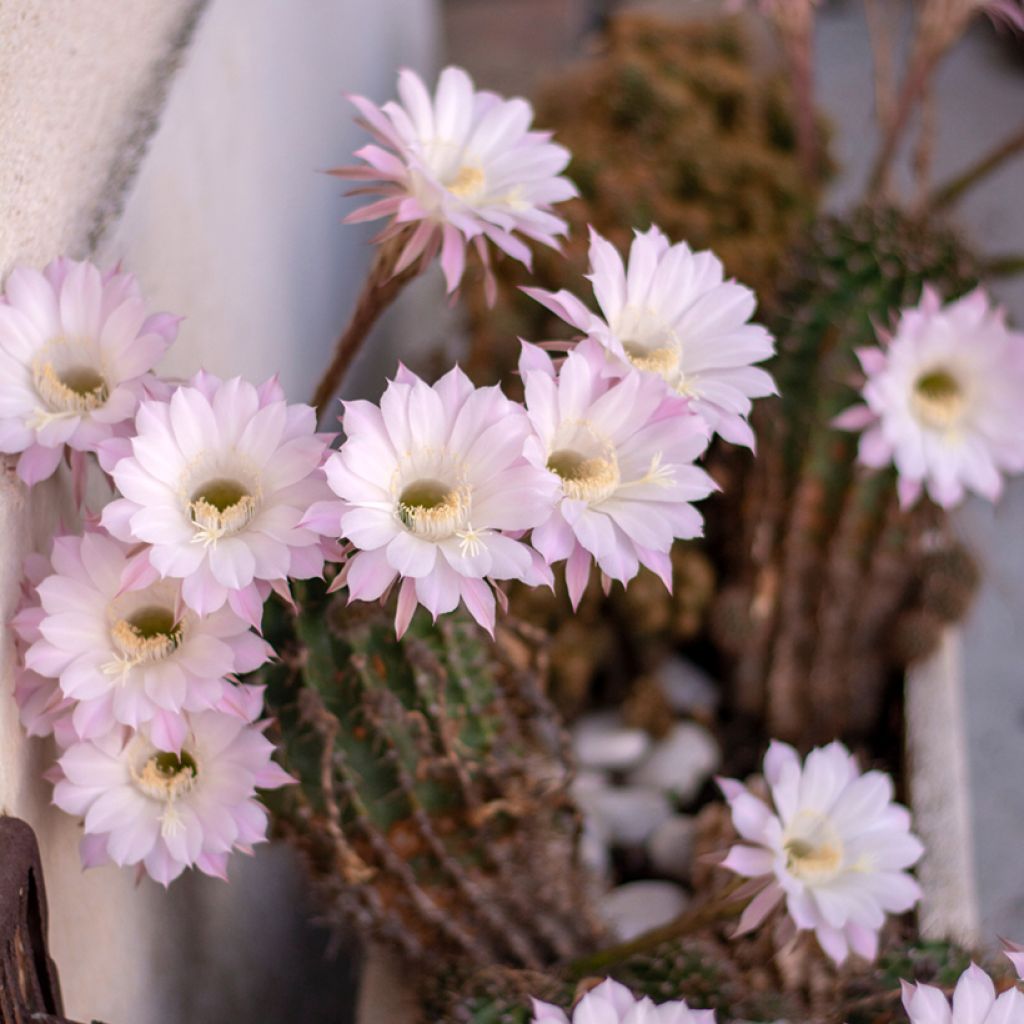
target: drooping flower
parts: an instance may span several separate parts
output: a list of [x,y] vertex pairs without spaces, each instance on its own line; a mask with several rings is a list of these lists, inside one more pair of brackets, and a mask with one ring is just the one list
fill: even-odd
[[523,458],[523,446],[532,429],[523,408],[505,397],[499,387],[476,388],[457,366],[431,387],[403,367],[387,388],[378,407],[364,400],[344,404],[343,426],[348,439],[325,465],[330,488],[348,505],[339,522],[340,532],[357,550],[348,563],[345,576],[351,600],[376,600],[401,576],[396,627],[401,635],[419,602],[435,616],[454,610],[461,600],[481,626],[493,631],[496,604],[489,581],[514,579],[533,583],[550,582],[550,571],[530,547],[509,534],[527,530],[546,520],[557,497],[557,487],[549,473],[535,468]]
[[893,337],[882,337],[883,347],[860,349],[858,355],[867,379],[862,392],[866,404],[853,406],[834,421],[837,428],[864,430],[859,443],[859,461],[872,468],[896,465],[900,502],[907,507],[917,501],[923,490],[941,507],[956,506],[970,490],[994,502],[1002,495],[1003,474],[1024,471],[1024,363],[1024,334],[1007,328],[1004,310],[992,306],[982,289],[944,306],[935,290],[926,288],[919,306],[902,311]]
[[326,439],[316,433],[315,412],[307,405],[288,405],[275,378],[258,387],[237,377],[225,381],[201,372],[186,386],[178,388],[167,401],[144,401],[140,406],[130,453],[112,465],[113,480],[123,497],[106,505],[101,524],[122,541],[149,544],[148,560],[161,576],[181,579],[183,602],[202,616],[214,612],[227,602],[244,620],[257,626],[269,585],[283,586],[287,578],[309,578],[322,572],[323,558],[319,535],[299,523],[309,506],[329,493],[318,470],[326,454]]
[[656,1005],[649,997],[636,998],[627,987],[611,979],[607,979],[586,993],[575,1006],[571,1017],[556,1006],[534,999],[532,1024],[714,1024],[715,1014],[713,1010],[691,1010],[683,999]]
[[253,670],[270,658],[273,650],[226,606],[201,617],[181,602],[181,580],[160,578],[152,567],[126,584],[131,564],[129,548],[112,538],[92,530],[81,536],[60,537],[54,543],[52,556],[53,572],[37,585],[41,614],[38,624],[39,637],[26,652],[26,668],[59,680],[61,694],[75,702],[71,720],[80,739],[92,739],[109,731],[119,723],[135,728],[147,725],[149,738],[163,750],[178,750],[185,737],[186,723],[181,712],[214,708],[225,694],[226,676]]
[[259,728],[238,714],[212,710],[188,714],[186,738],[179,752],[160,751],[143,730],[137,732],[121,727],[92,741],[83,741],[70,746],[57,762],[61,776],[54,789],[54,803],[68,813],[83,819],[85,835],[82,844],[83,865],[89,867],[112,861],[118,865],[142,865],[153,879],[166,886],[188,866],[224,879],[228,858],[233,850],[249,851],[253,845],[266,839],[267,811],[256,799],[256,789],[272,789],[293,781],[271,758],[273,746]]
[[601,314],[592,313],[577,297],[565,290],[554,293],[528,288],[526,292],[587,336],[596,339],[624,362],[658,377],[677,393],[686,397],[712,430],[728,441],[754,448],[754,435],[746,419],[752,409],[751,399],[776,393],[773,380],[766,371],[753,365],[770,357],[774,351],[773,338],[763,326],[749,322],[757,303],[753,291],[724,277],[723,265],[711,251],[693,252],[684,242],[673,245],[656,226],[637,234],[629,251],[628,268],[612,244],[591,229],[589,276]]
[[974,963],[962,974],[955,987],[951,1004],[941,989],[930,985],[902,982],[902,999],[911,1024],[1021,1024],[1024,1020],[1024,994],[1015,986],[997,996],[992,979]]
[[67,447],[89,452],[135,414],[145,378],[177,335],[178,318],[163,313],[148,316],[134,277],[117,269],[103,273],[91,263],[58,259],[41,271],[19,266],[9,274],[0,304],[0,452],[20,453],[17,472],[29,485],[51,476]]
[[905,913],[920,899],[920,888],[907,870],[920,858],[924,847],[910,831],[910,812],[893,801],[892,778],[877,770],[861,774],[851,753],[838,741],[811,751],[803,765],[793,747],[773,741],[764,760],[764,776],[770,788],[774,811],[735,780],[719,780],[731,808],[733,823],[744,843],[732,847],[723,865],[746,878],[763,878],[766,884],[743,913],[739,928],[741,932],[756,927],[782,899],[796,928],[813,931],[825,952],[840,964],[851,950],[870,961],[877,955],[878,934],[887,913]]
[[387,216],[392,218],[391,234],[413,225],[395,271],[409,267],[421,254],[430,260],[439,249],[449,292],[457,288],[464,270],[466,244],[473,241],[486,268],[489,262],[487,241],[529,267],[531,251],[516,234],[556,247],[558,236],[566,234],[566,223],[550,211],[553,204],[577,195],[573,184],[561,175],[571,157],[566,149],[551,142],[549,133],[531,130],[532,107],[524,98],[505,99],[491,92],[476,90],[466,71],[450,66],[442,72],[433,98],[417,74],[403,69],[397,82],[401,102],[388,102],[381,108],[362,96],[349,97],[380,144],[368,144],[355,154],[366,163],[333,172],[347,178],[378,182],[382,198],[348,216],[348,221],[365,221]]
[[548,472],[560,490],[560,499],[545,521],[534,530],[532,542],[550,564],[567,558],[566,577],[572,603],[576,607],[588,580],[592,558],[608,578],[628,583],[643,565],[655,571],[671,589],[672,572],[669,552],[674,539],[701,535],[702,518],[691,503],[709,495],[716,487],[706,472],[692,463],[707,448],[708,428],[685,399],[666,391],[660,380],[610,361],[606,350],[596,340],[586,339],[568,354],[558,373],[552,359],[540,348],[525,343],[520,363],[528,413],[535,432],[525,447],[526,458],[539,470]]

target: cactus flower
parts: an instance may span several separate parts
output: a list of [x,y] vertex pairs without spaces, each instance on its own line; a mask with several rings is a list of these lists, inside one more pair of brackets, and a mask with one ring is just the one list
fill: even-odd
[[202,618],[182,603],[180,579],[161,579],[150,566],[146,575],[124,583],[130,564],[130,549],[109,536],[91,530],[82,536],[66,536],[55,540],[52,555],[53,571],[37,585],[42,614],[37,625],[38,637],[26,652],[26,668],[59,680],[60,692],[73,703],[72,722],[80,739],[94,738],[121,724],[136,728],[147,724],[152,741],[163,750],[178,750],[186,734],[182,710],[200,710],[218,705],[225,692],[224,676],[253,670],[271,657],[272,649],[226,606]]
[[380,145],[370,144],[355,153],[365,163],[333,172],[340,176],[380,184],[360,190],[378,190],[384,197],[350,215],[348,221],[366,221],[388,216],[393,220],[389,235],[414,224],[395,271],[404,269],[425,253],[428,258],[439,250],[449,292],[457,287],[464,271],[466,243],[473,242],[486,268],[489,260],[487,242],[529,267],[531,251],[516,234],[556,247],[558,236],[566,233],[566,223],[550,211],[551,205],[577,195],[573,184],[561,174],[571,158],[568,150],[551,142],[548,133],[531,130],[532,107],[524,98],[505,99],[488,91],[477,91],[465,70],[450,66],[441,73],[434,97],[414,71],[402,70],[397,83],[401,103],[389,102],[381,108],[360,95],[350,98]]
[[[180,751],[161,751],[143,730],[136,733],[122,726],[98,739],[71,744],[58,761],[60,776],[54,788],[54,803],[64,811],[83,819],[85,833],[81,846],[82,863],[88,868],[111,861],[120,866],[140,865],[152,878],[166,886],[190,866],[217,877],[225,878],[228,858],[235,848],[249,853],[253,845],[266,840],[267,810],[256,800],[256,789],[274,789],[293,780],[270,758],[274,748],[258,725],[246,720],[239,707],[231,712],[212,710],[186,715],[186,735]],[[259,708],[247,707],[254,719]]]
[[611,979],[606,980],[588,991],[576,1005],[571,1018],[561,1008],[533,999],[533,1016],[531,1024],[714,1024],[715,1014],[713,1010],[691,1010],[683,999],[656,1005],[649,997],[636,998],[627,987]]
[[924,984],[902,983],[902,1000],[911,1024],[1018,1024],[1024,1020],[1024,993],[1013,986],[998,996],[991,978],[973,962],[959,979],[955,987],[951,1003],[940,988]]
[[553,293],[537,289],[524,290],[585,335],[595,339],[622,361],[663,380],[673,391],[689,399],[694,410],[704,418],[712,432],[731,442],[754,448],[754,435],[746,419],[752,408],[751,399],[776,393],[773,380],[766,371],[753,365],[770,357],[774,351],[773,338],[763,326],[749,322],[757,303],[753,291],[724,277],[723,265],[711,251],[693,252],[685,243],[671,244],[657,226],[635,236],[626,266],[614,246],[591,228],[589,276],[601,315],[592,312],[566,289]]
[[879,771],[860,772],[852,754],[838,741],[811,751],[802,765],[794,748],[774,740],[764,760],[764,775],[771,792],[774,810],[735,780],[719,780],[731,809],[733,823],[743,842],[731,848],[723,865],[743,877],[764,879],[766,884],[743,912],[738,931],[754,929],[783,898],[793,923],[801,930],[813,930],[823,950],[839,964],[851,950],[870,961],[877,957],[878,933],[888,913],[905,913],[921,898],[918,884],[907,871],[923,853],[922,843],[910,831],[910,812],[894,802],[892,778]]
[[[121,496],[104,507],[102,525],[124,542],[149,544],[148,559],[160,576],[182,579],[181,595],[186,605],[202,616],[229,604],[247,623],[259,625],[262,606],[271,584],[284,585],[287,578],[308,578],[320,574],[324,560],[318,533],[299,524],[311,504],[330,495],[318,471],[326,453],[326,440],[316,431],[315,412],[307,405],[286,405],[283,392],[274,378],[257,387],[239,377],[224,381],[202,372],[164,401],[142,401],[128,452],[112,463],[112,477]],[[105,455],[111,460],[115,445],[110,444]]]
[[29,485],[51,476],[67,448],[89,452],[133,417],[144,390],[144,379],[176,337],[178,318],[165,314],[147,315],[135,278],[116,269],[103,274],[91,263],[57,259],[41,271],[20,266],[10,273],[0,305],[0,451],[20,454],[16,472]]
[[515,536],[546,520],[557,497],[557,482],[523,458],[523,446],[532,431],[523,407],[507,399],[498,387],[475,388],[463,372],[456,367],[431,387],[403,367],[387,388],[378,407],[366,401],[346,402],[342,419],[346,440],[324,467],[330,487],[348,506],[340,518],[340,532],[357,549],[343,575],[352,600],[374,600],[383,596],[397,578],[401,577],[396,626],[401,636],[419,603],[435,616],[455,610],[461,600],[480,624],[492,632],[495,620],[495,598],[488,581],[516,579],[533,584],[550,583],[551,573],[532,549]]
[[594,559],[607,578],[628,583],[643,565],[655,571],[671,589],[672,573],[669,554],[674,538],[694,538],[702,533],[702,518],[692,504],[716,490],[708,473],[693,464],[708,446],[708,428],[686,400],[667,391],[660,380],[613,361],[598,342],[588,338],[569,353],[557,374],[552,358],[535,346],[524,344],[519,368],[524,380],[527,410],[535,432],[524,451],[537,470],[547,472],[560,490],[559,500],[544,522],[533,531],[533,544],[550,564],[566,559],[566,578],[573,606],[579,604]]
[[876,468],[895,464],[901,505],[912,506],[925,490],[938,505],[948,508],[960,504],[969,490],[995,503],[1003,491],[1003,474],[1024,471],[1024,349],[1024,334],[1008,329],[1003,309],[993,306],[981,288],[946,306],[934,290],[926,287],[919,306],[902,312],[892,337],[882,336],[882,347],[862,349],[857,353],[867,379],[861,391],[865,404],[853,406],[833,421],[841,429],[862,430],[858,455],[861,464]]

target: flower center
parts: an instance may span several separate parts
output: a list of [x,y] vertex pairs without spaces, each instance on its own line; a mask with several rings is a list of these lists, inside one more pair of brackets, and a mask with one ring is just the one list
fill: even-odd
[[838,874],[843,864],[843,846],[837,831],[830,821],[822,815],[812,812],[801,812],[794,821],[784,842],[784,846],[787,856],[787,868],[793,876],[811,885],[828,882]]
[[90,366],[74,366],[58,370],[51,361],[39,362],[34,368],[33,377],[36,392],[53,412],[59,413],[82,414],[103,406],[109,397],[109,387],[102,375]]
[[417,536],[430,540],[443,540],[467,528],[470,508],[469,488],[465,486],[454,488],[439,480],[431,478],[423,478],[408,484],[399,495],[396,512],[398,518],[405,528]]
[[172,611],[163,607],[154,606],[143,608],[125,618],[118,619],[111,628],[111,636],[116,646],[124,656],[125,661],[132,665],[163,660],[175,651],[182,643],[182,625],[176,621]]
[[257,510],[257,500],[243,485],[232,479],[218,478],[206,483],[194,492],[188,505],[188,510],[193,523],[198,527],[197,537],[207,543],[226,535],[235,533],[244,528],[255,517]]
[[560,449],[551,453],[547,461],[547,468],[558,475],[561,480],[563,493],[569,498],[595,504],[604,500],[613,494],[619,485],[620,477],[617,461],[613,450],[604,455],[588,456],[574,449]]
[[913,409],[920,420],[927,426],[938,429],[946,429],[954,425],[962,416],[966,403],[966,397],[960,384],[954,376],[947,370],[940,368],[923,374],[915,381],[912,402]]
[[655,373],[668,381],[678,369],[679,354],[674,347],[666,345],[654,347],[649,347],[635,341],[628,340],[623,342],[623,347],[631,364],[641,370]]
[[132,768],[132,776],[137,786],[145,795],[162,802],[171,802],[180,796],[189,792],[194,787],[198,774],[198,766],[193,756],[183,749],[179,754],[161,751],[153,753],[140,768]]
[[458,171],[447,185],[448,190],[454,195],[466,201],[471,201],[480,197],[483,193],[486,181],[484,171],[479,166],[469,165],[464,165],[459,167]]

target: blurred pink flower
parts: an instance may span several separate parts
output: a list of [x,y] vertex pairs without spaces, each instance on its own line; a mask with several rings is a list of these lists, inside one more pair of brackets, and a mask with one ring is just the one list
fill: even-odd
[[165,314],[147,315],[134,276],[115,269],[103,274],[91,263],[58,259],[41,271],[20,266],[10,273],[0,305],[0,451],[19,454],[17,474],[30,485],[52,475],[67,445],[79,451],[91,451],[136,412],[144,378],[165,352],[177,333],[178,318]]
[[611,979],[607,980],[589,990],[576,1005],[571,1017],[558,1007],[533,999],[533,1024],[715,1024],[714,1010],[691,1010],[683,999],[655,1005],[649,997],[636,998],[627,987]]
[[464,271],[466,243],[473,241],[486,268],[489,262],[487,241],[529,267],[531,250],[515,235],[519,233],[550,246],[557,246],[557,236],[567,233],[565,222],[550,212],[551,205],[577,195],[573,184],[560,175],[569,162],[569,151],[551,142],[549,133],[530,130],[533,110],[524,98],[505,99],[489,91],[476,91],[466,71],[450,66],[442,72],[433,98],[415,72],[403,69],[397,82],[401,103],[388,102],[381,108],[362,96],[349,97],[381,145],[369,144],[355,153],[365,164],[341,169],[335,174],[380,185],[366,187],[385,196],[348,216],[350,222],[392,217],[388,236],[409,225],[415,225],[395,270],[399,272],[421,256],[431,260],[438,249],[449,292],[457,287]]
[[566,579],[573,606],[577,606],[588,580],[592,556],[607,577],[627,584],[643,564],[657,573],[671,589],[672,579],[669,551],[675,538],[691,538],[702,534],[702,518],[692,504],[716,490],[707,472],[692,464],[708,446],[708,427],[684,399],[667,391],[660,379],[609,360],[608,352],[596,340],[586,339],[568,354],[557,373],[552,359],[541,349],[525,343],[520,361],[528,412],[535,434],[526,443],[525,456],[537,469],[548,472],[562,494],[546,520],[534,529],[532,542],[550,564],[567,558]]
[[535,469],[522,456],[531,425],[522,407],[506,398],[498,387],[476,388],[457,366],[431,387],[403,367],[387,388],[378,407],[366,401],[346,402],[342,421],[348,439],[325,465],[330,488],[348,505],[340,518],[340,532],[358,550],[348,563],[344,574],[351,600],[376,600],[401,576],[396,628],[401,636],[419,602],[435,616],[454,610],[461,600],[483,628],[493,631],[496,605],[489,581],[515,579],[534,584],[551,582],[550,571],[528,545],[510,536],[544,522],[557,498],[557,484],[546,471]]
[[120,866],[140,864],[153,879],[166,886],[188,866],[225,879],[228,858],[234,849],[249,852],[252,846],[266,839],[267,811],[256,799],[256,789],[273,789],[293,781],[271,758],[274,749],[258,725],[251,724],[237,714],[210,710],[186,715],[187,733],[180,752],[160,751],[145,734],[120,727],[100,738],[71,745],[58,760],[60,775],[54,789],[54,803],[67,813],[84,819],[83,863],[87,868],[111,861]]
[[202,372],[164,401],[144,401],[140,407],[128,456],[124,443],[110,442],[105,453],[121,498],[108,503],[101,522],[119,540],[149,544],[149,561],[162,577],[181,578],[184,603],[201,615],[211,614],[227,602],[246,622],[257,626],[270,585],[285,586],[287,578],[307,578],[321,574],[324,558],[318,534],[299,523],[312,503],[330,495],[318,470],[328,450],[325,437],[317,434],[314,409],[305,405],[288,405],[275,378],[257,387],[239,377],[224,381]]
[[694,253],[684,242],[672,245],[656,226],[637,234],[630,249],[627,268],[613,245],[591,228],[589,279],[602,315],[593,314],[580,300],[566,290],[553,293],[531,288],[525,291],[585,335],[594,338],[624,362],[662,379],[671,389],[688,399],[713,432],[732,442],[754,448],[754,435],[746,420],[751,410],[751,399],[776,393],[774,383],[768,372],[753,365],[774,353],[773,338],[763,326],[749,322],[756,305],[755,293],[733,281],[725,281],[722,263],[709,251]]
[[26,668],[59,680],[61,693],[75,702],[71,720],[80,739],[96,738],[120,724],[137,728],[147,724],[149,737],[163,750],[179,750],[187,728],[181,712],[212,708],[224,697],[226,676],[254,670],[272,655],[272,649],[226,606],[202,618],[182,604],[180,580],[162,579],[150,568],[126,583],[133,566],[128,547],[97,531],[55,539],[52,554],[53,572],[38,583],[38,599],[42,615],[38,622],[38,637],[25,654]]
[[735,780],[718,780],[731,808],[733,823],[745,843],[733,846],[723,865],[739,875],[766,881],[740,918],[739,932],[752,930],[783,898],[796,929],[813,930],[824,951],[839,964],[845,960],[850,950],[871,961],[877,956],[878,934],[887,913],[905,913],[921,898],[918,884],[907,871],[920,857],[924,847],[910,831],[910,814],[893,800],[892,778],[877,770],[862,774],[847,748],[837,741],[811,751],[803,764],[793,747],[773,740],[764,762],[764,775],[771,791],[774,810]]
[[1004,310],[993,307],[982,289],[944,306],[935,290],[926,287],[919,306],[902,312],[893,337],[883,337],[883,347],[857,351],[867,380],[862,392],[866,405],[854,405],[834,421],[838,428],[864,431],[859,444],[859,461],[872,468],[895,464],[901,504],[912,505],[925,489],[934,502],[946,508],[960,503],[970,490],[993,502],[1001,496],[1004,474],[1024,471],[1024,334],[1007,328]]
[[903,1002],[911,1024],[1016,1024],[1024,1020],[1024,995],[1015,986],[997,996],[992,979],[974,963],[962,974],[955,987],[951,1004],[941,989],[928,985],[903,982]]

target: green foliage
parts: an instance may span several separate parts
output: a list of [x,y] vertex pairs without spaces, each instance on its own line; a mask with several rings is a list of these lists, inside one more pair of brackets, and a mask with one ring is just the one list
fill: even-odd
[[739,710],[765,717],[770,734],[809,745],[839,737],[871,737],[879,730],[892,674],[934,649],[944,624],[962,616],[977,582],[972,560],[947,530],[945,516],[925,501],[910,513],[898,509],[893,471],[869,473],[855,463],[858,436],[831,427],[833,418],[859,400],[857,347],[877,345],[877,329],[892,326],[899,309],[917,304],[927,283],[952,300],[978,283],[973,259],[958,234],[892,207],[863,208],[846,217],[823,218],[793,252],[771,320],[778,339],[778,355],[771,366],[782,397],[761,404],[755,424],[760,446],[756,461],[730,452],[720,460],[727,495],[709,521],[717,530],[715,546],[725,572],[714,618],[717,643],[734,658],[733,685]]
[[[278,722],[283,763],[300,781],[277,795],[272,804],[278,829],[300,845],[321,882],[329,912],[394,945],[410,959],[423,965],[465,961],[479,966],[504,962],[535,967],[574,952],[587,942],[591,928],[575,872],[573,849],[577,820],[564,791],[568,781],[558,730],[529,661],[529,646],[510,632],[495,646],[470,619],[455,613],[433,625],[425,614],[417,615],[404,639],[396,639],[391,615],[379,608],[325,595],[322,584],[303,585],[297,615],[276,601],[268,608],[267,634],[282,660],[263,672],[269,702]],[[536,888],[545,882],[543,912],[538,912]]]

